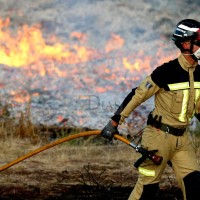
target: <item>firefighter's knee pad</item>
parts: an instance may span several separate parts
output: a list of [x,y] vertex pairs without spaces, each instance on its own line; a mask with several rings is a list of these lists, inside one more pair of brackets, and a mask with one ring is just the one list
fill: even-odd
[[184,183],[185,187],[186,195],[187,200],[196,200],[200,195],[200,171],[194,171],[183,178]]
[[142,194],[140,198],[140,200],[155,200],[159,190],[159,183],[154,183],[156,184],[151,184],[145,185],[143,186],[143,190]]

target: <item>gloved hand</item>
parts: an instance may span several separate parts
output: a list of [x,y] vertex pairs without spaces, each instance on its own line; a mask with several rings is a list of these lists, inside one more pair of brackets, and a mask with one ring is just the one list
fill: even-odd
[[113,138],[114,134],[119,134],[117,127],[119,126],[115,126],[113,125],[111,119],[106,126],[105,126],[101,132],[101,136],[102,136],[107,139],[111,141]]

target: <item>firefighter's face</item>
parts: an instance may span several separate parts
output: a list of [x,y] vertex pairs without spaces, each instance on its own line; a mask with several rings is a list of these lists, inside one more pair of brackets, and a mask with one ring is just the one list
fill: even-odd
[[[194,41],[192,51],[194,56],[199,60],[200,60],[200,41],[198,40],[199,41]],[[187,52],[190,53],[191,45],[192,45],[190,41],[186,41],[182,43],[183,47],[186,51],[187,54]]]

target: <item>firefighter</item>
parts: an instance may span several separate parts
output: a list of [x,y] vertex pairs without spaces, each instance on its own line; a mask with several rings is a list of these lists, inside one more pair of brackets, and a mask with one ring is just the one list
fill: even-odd
[[163,64],[155,69],[152,73],[143,80],[138,87],[133,89],[127,96],[101,132],[102,136],[107,139],[112,140],[114,134],[118,132],[118,125],[122,124],[124,121],[136,107],[154,95],[155,97],[155,107],[150,113],[147,120],[147,124],[142,135],[141,145],[148,150],[159,150],[156,154],[163,157],[163,162],[159,165],[155,165],[151,160],[147,159],[142,163],[138,169],[139,174],[137,182],[128,200],[155,200],[159,190],[159,183],[162,174],[169,160],[184,196],[184,200],[197,200],[200,196],[200,177],[199,164],[189,134],[188,129],[191,119],[195,116],[200,122],[200,66],[197,61],[200,60],[200,22],[192,19],[184,19],[178,23],[171,38],[180,50],[180,55],[175,59]]

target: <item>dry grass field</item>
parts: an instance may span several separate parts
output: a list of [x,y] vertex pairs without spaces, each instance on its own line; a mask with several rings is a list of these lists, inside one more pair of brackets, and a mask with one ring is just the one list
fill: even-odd
[[[137,170],[132,166],[140,155],[133,149],[121,141],[115,140],[111,143],[108,143],[98,135],[85,138],[80,138],[55,146],[29,158],[1,172],[0,181],[0,199],[61,199],[113,199],[127,199],[136,182],[137,176]],[[46,130],[33,126],[30,122],[21,119],[15,126],[13,120],[7,120],[1,123],[0,134],[1,139],[0,152],[0,162],[2,166],[28,153],[53,141],[51,135],[52,127]],[[161,190],[159,199],[176,199],[181,200],[182,196],[174,176],[171,168],[167,167],[160,183]],[[66,137],[64,130],[68,134],[72,134],[82,131],[70,129],[71,133],[66,128],[57,130],[57,134],[63,133],[62,137]],[[199,150],[197,138],[193,138],[194,142],[198,153]]]
[[[127,191],[123,199],[127,199],[128,196],[136,181],[137,171],[133,165],[138,155],[128,146],[115,141],[113,145],[95,145],[91,144],[87,145],[73,145],[63,144],[56,146],[30,158],[6,170],[1,172],[0,180],[1,186],[1,198],[17,197],[28,199],[42,199],[62,196],[62,199],[81,199],[84,197],[87,199],[85,195],[93,195],[94,199],[96,199],[95,195],[101,191],[106,192],[107,198],[111,199],[112,194],[116,196],[115,191],[121,190],[120,197],[127,188]],[[12,141],[4,141],[1,147],[1,166],[39,147],[41,144],[32,145],[29,140],[28,140],[13,139]],[[170,168],[168,168],[163,176],[162,188],[168,189],[170,190],[177,185]]]

